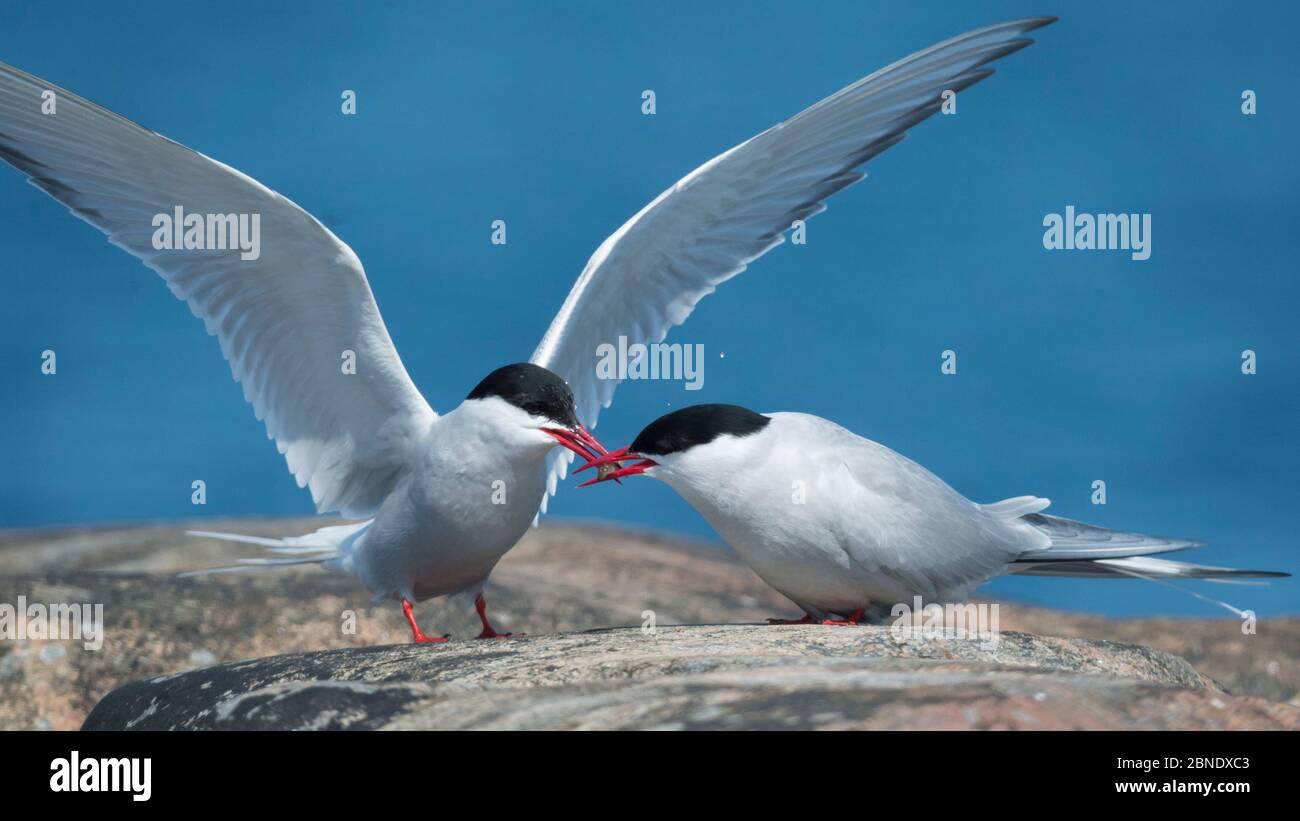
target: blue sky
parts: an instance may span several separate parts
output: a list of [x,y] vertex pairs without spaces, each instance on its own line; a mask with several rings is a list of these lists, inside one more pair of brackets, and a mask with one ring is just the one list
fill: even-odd
[[[626,382],[597,430],[609,445],[626,443],[649,420],[680,405],[709,401],[820,414],[913,457],[977,502],[1030,493],[1053,499],[1051,512],[1108,526],[1209,540],[1196,561],[1297,571],[1299,358],[1295,151],[1298,8],[1292,4],[971,3],[967,4],[497,3],[136,4],[44,3],[0,11],[0,57],[246,172],[315,213],[359,254],[405,365],[436,410],[449,410],[494,366],[527,359],[592,250],[630,215],[693,167],[886,63],[967,29],[1028,14],[1061,14],[1032,47],[998,64],[998,74],[960,97],[957,116],[933,118],[867,167],[869,179],[832,199],[830,210],[809,223],[807,245],[780,247],[711,297],[669,339],[706,346],[705,389],[687,393],[679,382]],[[0,274],[6,284],[0,331],[0,527],[311,511],[231,379],[215,342],[151,272],[7,169],[0,171]],[[1047,605],[1115,614],[1219,614],[1211,607],[1146,582],[995,581],[991,591]],[[621,521],[714,538],[701,518],[662,484],[639,481],[575,492],[571,485],[553,503],[557,517]],[[1154,253],[1141,263],[1120,252],[1044,251],[1042,218],[1065,209],[1152,213]],[[1198,587],[1265,615],[1300,611],[1295,581],[1265,587]],[[508,220],[508,246],[489,243],[491,220]],[[58,376],[40,375],[40,351],[58,351]],[[358,115],[340,115],[341,90],[357,90]],[[207,507],[190,505],[192,479],[208,482]],[[958,374],[940,375],[940,351],[958,352]],[[1240,374],[1241,350],[1258,351],[1258,374]],[[1257,92],[1258,115],[1240,114],[1241,90]],[[641,115],[641,90],[657,92],[657,114]],[[1090,503],[1095,479],[1107,481],[1107,505]]]

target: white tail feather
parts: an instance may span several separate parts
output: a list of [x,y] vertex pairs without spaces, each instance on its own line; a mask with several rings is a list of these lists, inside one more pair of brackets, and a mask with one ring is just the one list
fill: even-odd
[[[1106,563],[1114,567],[1120,572],[1137,578],[1156,583],[1206,602],[1219,606],[1232,612],[1242,619],[1248,616],[1245,612],[1224,601],[1215,599],[1174,584],[1162,578],[1140,572],[1129,567],[1121,566],[1125,560],[1111,560]],[[1161,562],[1167,564],[1183,564],[1156,559],[1147,559],[1148,562]],[[1221,579],[1216,581],[1225,581]]]
[[328,563],[341,558],[351,551],[373,520],[363,522],[325,527],[305,535],[280,538],[258,537],[238,534],[204,531],[187,531],[188,535],[262,546],[268,553],[280,556],[292,556],[300,558],[241,558],[233,565],[180,573],[179,577],[189,577],[282,568],[288,566]]
[[1120,558],[1106,558],[1087,561],[1026,561],[1012,565],[1008,572],[1029,575],[1068,576],[1076,577],[1113,578],[1118,575],[1141,579],[1159,584],[1226,609],[1241,617],[1245,617],[1245,612],[1228,603],[1173,584],[1168,578],[1197,579],[1225,583],[1266,584],[1253,579],[1289,576],[1285,572],[1244,570],[1193,564],[1140,555]]

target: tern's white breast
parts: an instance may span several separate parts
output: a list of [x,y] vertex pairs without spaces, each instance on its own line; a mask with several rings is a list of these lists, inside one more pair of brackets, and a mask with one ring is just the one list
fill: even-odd
[[544,491],[543,461],[546,447],[518,447],[468,402],[433,425],[421,464],[385,503],[369,533],[354,570],[373,591],[389,595],[403,595],[421,599],[475,589],[483,583],[499,559],[518,542],[534,518]]

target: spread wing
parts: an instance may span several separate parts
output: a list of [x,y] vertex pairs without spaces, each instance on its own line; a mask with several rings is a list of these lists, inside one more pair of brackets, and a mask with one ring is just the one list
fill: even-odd
[[[219,341],[233,374],[301,486],[309,486],[318,509],[358,517],[371,515],[407,467],[410,439],[425,432],[436,416],[409,378],[381,318],[360,261],[348,246],[294,203],[243,174],[29,74],[0,63],[0,157],[23,172],[36,185],[158,273]],[[156,215],[173,216],[178,205],[185,214],[246,215],[251,239],[252,215],[258,215],[260,256],[239,250],[161,250],[155,247]],[[355,374],[344,373],[347,351],[355,355]],[[42,113],[52,91],[54,113]]]
[[[824,210],[827,197],[863,178],[857,167],[905,138],[908,129],[941,109],[943,91],[959,92],[994,73],[987,65],[1034,42],[1022,35],[1056,20],[1030,17],[966,33],[916,53],[863,78],[800,113],[700,166],[650,203],[601,244],[587,264],[531,359],[561,375],[573,388],[581,421],[594,428],[601,407],[609,407],[619,380],[596,377],[596,348],[626,335],[629,344],[662,342],[671,326],[683,323],[700,300],[778,244],[795,220],[804,220]],[[552,495],[572,456],[559,449],[550,456],[548,490]]]

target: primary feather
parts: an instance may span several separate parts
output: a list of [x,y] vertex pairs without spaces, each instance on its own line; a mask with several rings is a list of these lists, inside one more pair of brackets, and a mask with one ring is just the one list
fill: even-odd
[[[236,170],[155,133],[57,86],[0,63],[0,157],[28,175],[29,180],[162,276],[173,294],[183,300],[218,340],[233,375],[300,485],[309,487],[318,511],[359,517],[372,516],[409,466],[409,444],[436,416],[408,377],[379,313],[360,261],[348,246],[296,204]],[[155,214],[172,214],[176,205],[193,214],[259,214],[263,244],[258,259],[242,259],[240,250],[158,250],[153,244]],[[343,351],[356,353],[356,374],[342,373]],[[42,92],[55,93],[56,114],[42,114]]]

